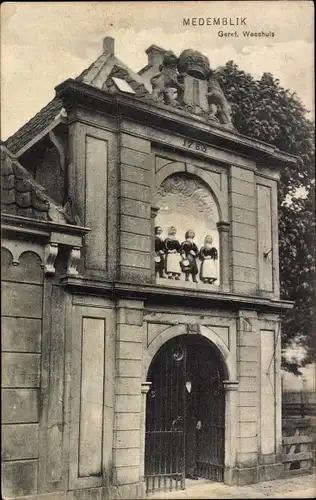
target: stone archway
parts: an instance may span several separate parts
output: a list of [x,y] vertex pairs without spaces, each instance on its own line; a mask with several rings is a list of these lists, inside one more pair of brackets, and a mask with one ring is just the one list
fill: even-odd
[[201,335],[180,335],[170,339],[159,349],[150,365],[147,378],[151,385],[147,395],[146,412],[145,471],[147,491],[154,491],[158,489],[185,487],[185,477],[200,477],[217,481],[223,481],[225,468],[224,458],[225,454],[225,399],[224,382],[226,371],[221,353],[217,347]]
[[[192,337],[199,337],[216,350],[221,361],[223,373],[223,387],[225,394],[225,417],[224,422],[225,428],[224,437],[224,461],[223,480],[225,484],[233,484],[235,476],[237,444],[237,398],[238,382],[236,379],[236,359],[234,355],[228,348],[223,340],[218,336],[214,330],[202,325],[178,324],[166,328],[153,338],[145,351],[143,373],[148,374],[151,366],[159,350],[171,340],[175,338]],[[142,411],[143,415],[142,424],[142,432],[141,457],[142,469],[144,472],[145,452],[145,448],[146,396],[152,385],[151,381],[147,379],[142,385]]]

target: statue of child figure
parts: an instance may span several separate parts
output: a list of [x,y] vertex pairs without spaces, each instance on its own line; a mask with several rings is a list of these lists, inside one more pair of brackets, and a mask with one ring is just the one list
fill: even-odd
[[182,270],[185,274],[185,280],[189,281],[190,273],[192,276],[192,280],[196,283],[198,282],[197,278],[198,270],[196,260],[198,256],[198,248],[194,241],[195,233],[194,231],[190,229],[185,234],[185,241],[181,245],[181,253],[182,257],[181,266]]
[[156,226],[155,229],[155,252],[154,256],[155,264],[155,273],[157,277],[157,275],[161,278],[165,278],[165,244],[163,239],[161,235],[162,235],[163,231],[161,226]]
[[176,237],[177,229],[173,226],[171,226],[168,231],[168,236],[165,241],[166,257],[166,272],[169,279],[174,279],[179,280],[181,275],[180,260],[180,243]]
[[218,251],[213,245],[212,247],[213,239],[211,235],[206,235],[204,242],[204,246],[202,246],[200,250],[199,257],[202,262],[200,272],[200,277],[203,283],[213,284],[218,278],[217,262],[218,258]]

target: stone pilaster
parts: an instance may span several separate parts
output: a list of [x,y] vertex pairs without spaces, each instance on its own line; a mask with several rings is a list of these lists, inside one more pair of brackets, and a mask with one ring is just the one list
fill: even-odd
[[219,234],[220,256],[220,284],[221,290],[226,291],[226,292],[230,291],[230,266],[229,239],[230,223],[221,221],[217,223],[217,226]]
[[118,494],[122,488],[125,490],[131,486],[132,490],[140,491],[140,453],[142,410],[141,378],[142,370],[142,334],[143,312],[143,302],[136,300],[122,300],[118,300],[117,309],[116,367],[115,392],[114,436],[113,449],[113,482]]
[[237,319],[237,366],[239,382],[238,404],[239,404],[238,418],[237,457],[237,484],[241,485],[253,483],[258,481],[258,456],[259,448],[258,430],[260,414],[259,410],[260,385],[259,372],[260,350],[260,337],[258,329],[257,313],[253,311],[245,311],[239,311]]
[[140,480],[144,482],[145,464],[145,442],[146,420],[146,396],[151,386],[151,382],[142,382],[141,387],[142,396],[141,403],[141,432],[140,439],[141,437],[140,444]]
[[237,449],[237,428],[238,424],[237,411],[237,394],[239,383],[238,381],[227,380],[223,382],[225,393],[225,444],[225,461],[224,480],[225,484],[234,484],[236,481],[236,471]]

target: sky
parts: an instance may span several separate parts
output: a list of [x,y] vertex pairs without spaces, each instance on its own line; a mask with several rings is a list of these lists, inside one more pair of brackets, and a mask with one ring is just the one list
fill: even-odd
[[[279,79],[282,86],[296,93],[311,112],[308,116],[314,118],[314,6],[310,0],[264,0],[251,1],[143,2],[7,2],[1,4],[1,137],[4,141],[49,102],[55,95],[54,87],[68,78],[75,78],[102,53],[102,39],[107,36],[115,37],[115,54],[133,70],[137,71],[147,64],[146,50],[152,43],[179,54],[183,50],[189,48],[201,51],[207,56],[213,69],[232,59],[243,70],[258,78],[265,72],[269,72]],[[219,31],[234,32],[236,27],[208,25],[192,26],[183,25],[183,18],[195,18],[245,18],[246,26],[238,27],[239,38],[217,36]],[[243,31],[274,33],[274,37],[243,37]]]

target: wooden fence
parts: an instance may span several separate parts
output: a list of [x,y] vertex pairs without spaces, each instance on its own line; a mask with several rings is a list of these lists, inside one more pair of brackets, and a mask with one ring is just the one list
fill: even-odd
[[308,473],[312,472],[313,464],[312,445],[313,441],[311,419],[307,417],[303,418],[294,417],[294,418],[283,419],[282,424],[282,436],[283,434],[282,444],[283,450],[282,461],[284,465],[284,476],[292,476],[292,475]]
[[316,416],[316,391],[307,391],[303,390],[301,391],[284,391],[282,394],[282,410],[283,418],[288,418],[296,416],[301,417],[309,416],[314,417]]

